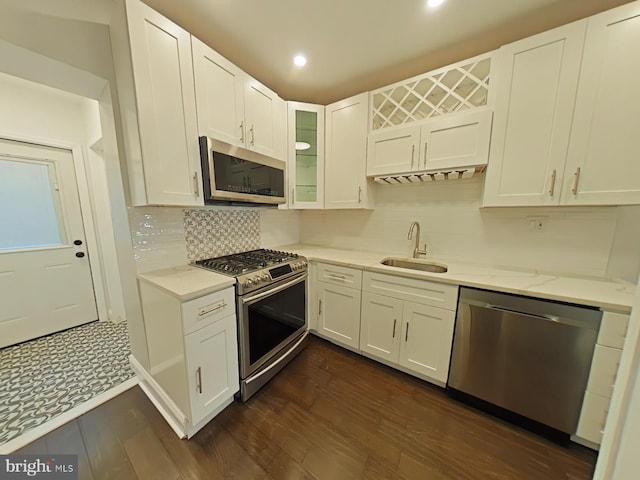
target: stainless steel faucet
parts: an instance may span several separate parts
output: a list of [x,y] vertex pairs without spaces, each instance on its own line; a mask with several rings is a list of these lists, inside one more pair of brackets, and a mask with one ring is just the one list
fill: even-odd
[[413,251],[412,254],[412,258],[416,258],[420,255],[427,255],[427,246],[425,242],[423,251],[419,249],[420,237],[420,225],[418,221],[413,221],[410,225],[407,239],[411,240],[414,229],[416,229],[416,233]]

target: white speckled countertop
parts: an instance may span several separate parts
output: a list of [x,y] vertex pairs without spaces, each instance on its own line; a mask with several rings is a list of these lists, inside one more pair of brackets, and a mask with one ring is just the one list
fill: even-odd
[[138,275],[138,280],[154,285],[168,293],[176,297],[182,301],[187,301],[235,285],[235,278],[218,274],[214,272],[209,271],[199,268],[185,265],[176,267],[153,271]]
[[481,288],[542,298],[599,307],[605,310],[627,313],[631,311],[636,285],[612,280],[579,277],[559,276],[448,261],[440,262],[434,258],[425,258],[427,260],[448,265],[447,273],[433,273],[381,265],[380,262],[385,256],[381,254],[361,251],[345,250],[305,244],[294,244],[278,247],[279,250],[295,252],[312,261],[319,261],[358,268],[370,271],[473,287]]

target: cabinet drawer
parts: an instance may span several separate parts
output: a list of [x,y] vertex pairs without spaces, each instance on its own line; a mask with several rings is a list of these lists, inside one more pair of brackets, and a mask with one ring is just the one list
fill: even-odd
[[458,294],[458,286],[429,281],[369,272],[364,272],[363,281],[363,290],[369,292],[409,301],[433,306],[445,309],[452,310],[456,309]]
[[597,344],[621,349],[623,346],[629,319],[629,314],[623,314],[604,311],[603,314],[600,328],[597,340]]
[[354,268],[344,267],[330,264],[320,263],[318,265],[318,280],[338,285],[341,285],[352,288],[360,289],[362,282],[362,271]]
[[586,440],[599,444],[601,443],[609,407],[610,399],[586,391],[576,435]]
[[232,287],[220,291],[212,293],[185,303],[182,306],[182,311],[184,327],[184,334],[186,335],[227,316],[235,313],[235,307],[234,288]]
[[619,364],[622,350],[614,348],[596,345],[592,363],[587,387],[587,391],[596,394],[609,398],[611,398]]

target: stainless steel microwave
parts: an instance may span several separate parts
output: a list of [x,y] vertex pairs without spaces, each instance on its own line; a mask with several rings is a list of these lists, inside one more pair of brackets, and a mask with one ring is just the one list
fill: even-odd
[[200,140],[200,151],[202,170],[204,198],[207,204],[222,202],[234,202],[264,204],[276,204],[285,203],[285,162],[260,154],[254,151],[202,136]]

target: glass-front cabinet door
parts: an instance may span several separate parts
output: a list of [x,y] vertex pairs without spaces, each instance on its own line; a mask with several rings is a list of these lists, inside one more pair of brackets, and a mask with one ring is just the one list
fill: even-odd
[[310,209],[324,207],[324,106],[297,102],[288,102],[288,180],[289,184],[288,199],[288,208]]

